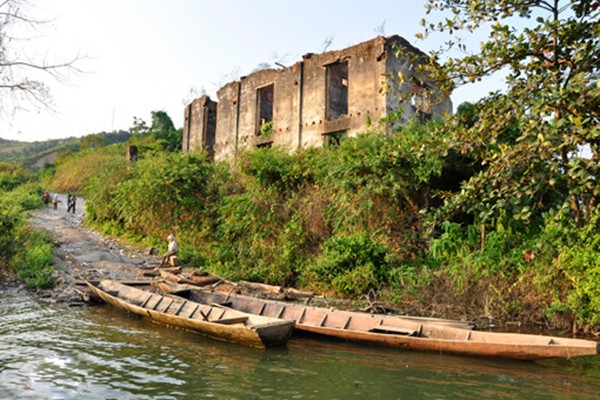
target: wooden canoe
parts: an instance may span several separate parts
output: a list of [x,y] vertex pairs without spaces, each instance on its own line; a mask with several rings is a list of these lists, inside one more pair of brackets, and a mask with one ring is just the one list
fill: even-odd
[[87,282],[87,285],[93,294],[105,302],[114,306],[160,323],[195,331],[217,339],[234,342],[256,347],[271,347],[286,344],[292,332],[294,325],[294,321],[273,318],[244,313],[239,311],[214,305],[201,304],[174,296],[159,294],[125,285],[114,281],[104,280],[96,283]]
[[588,340],[515,333],[501,333],[471,330],[437,322],[448,321],[414,317],[400,317],[330,309],[243,296],[203,290],[186,286],[167,283],[152,283],[163,291],[170,291],[182,297],[206,304],[222,304],[233,309],[257,315],[296,320],[295,329],[355,342],[380,345],[414,350],[474,356],[498,357],[527,360],[550,358],[567,358],[586,355],[597,355],[600,349],[599,342]]

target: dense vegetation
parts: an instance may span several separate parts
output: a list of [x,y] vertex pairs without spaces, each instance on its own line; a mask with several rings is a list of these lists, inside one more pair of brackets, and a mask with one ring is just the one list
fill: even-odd
[[[191,266],[201,267],[231,279],[247,279],[287,285],[358,299],[372,291],[381,299],[392,301],[413,312],[437,315],[478,317],[484,315],[528,321],[595,325],[600,294],[595,286],[598,264],[598,214],[594,209],[584,225],[558,207],[548,207],[530,224],[507,214],[494,221],[495,226],[482,224],[470,210],[459,214],[450,206],[454,194],[464,190],[464,176],[476,177],[483,171],[476,159],[446,146],[453,131],[443,129],[447,124],[431,123],[423,126],[413,122],[389,137],[376,130],[342,141],[339,147],[309,149],[289,154],[285,149],[254,149],[241,154],[233,170],[228,164],[211,162],[204,153],[186,154],[156,150],[153,140],[136,139],[147,146],[136,164],[125,160],[123,148],[115,147],[73,154],[58,162],[54,183],[71,181],[72,176],[86,177],[68,188],[83,192],[88,201],[87,222],[111,234],[120,235],[164,247],[164,237],[174,232],[180,240],[182,259]],[[95,174],[84,172],[93,164]]]
[[53,262],[52,251],[53,246],[45,233],[31,228],[26,222],[26,211],[40,207],[42,203],[40,194],[41,188],[37,183],[37,178],[30,172],[15,164],[0,162],[0,276],[11,276],[15,274],[27,284],[33,287],[44,288],[52,285],[52,266]]
[[[98,164],[102,164],[106,159],[117,156],[113,151],[120,151],[119,157],[124,155],[124,141],[141,145],[143,149],[152,148],[160,150],[166,148],[165,138],[175,141],[170,146],[181,145],[181,132],[177,132],[171,124],[154,131],[147,129],[144,139],[137,137],[132,139],[132,133],[124,131],[86,135],[82,137],[31,143],[0,139],[2,145],[0,153],[0,160],[0,277],[18,277],[29,286],[37,288],[45,288],[53,285],[52,252],[53,245],[45,232],[30,227],[26,222],[27,212],[42,206],[41,195],[42,190],[52,184],[57,191],[73,191],[80,188],[82,183],[96,177]],[[59,181],[52,182],[56,169],[56,163],[64,167]],[[73,154],[79,154],[76,158],[85,162],[70,166],[63,160],[73,160]],[[165,116],[164,112],[160,111],[152,114],[157,120],[153,125],[165,122],[159,118]],[[37,168],[40,160],[46,160],[42,168]],[[52,155],[51,159],[46,159],[46,155]],[[144,140],[150,143],[147,147]]]
[[[546,2],[491,0],[429,1],[432,8],[446,9],[455,16],[426,27],[448,33],[488,26],[492,32],[477,54],[427,65],[427,73],[437,77],[447,89],[479,79],[496,70],[507,73],[507,93],[493,92],[476,104],[463,104],[448,122],[412,123],[389,133],[388,121],[374,122],[364,134],[342,140],[340,146],[290,151],[286,149],[251,149],[238,155],[236,164],[214,163],[202,152],[182,155],[179,150],[181,136],[164,113],[153,113],[151,127],[136,119],[129,143],[139,147],[139,161],[126,161],[124,144],[62,154],[54,167],[44,171],[53,190],[82,193],[88,200],[87,223],[107,232],[162,247],[169,232],[178,235],[183,262],[232,279],[246,279],[303,288],[356,299],[369,296],[394,302],[407,311],[430,315],[473,318],[487,316],[597,331],[600,324],[600,225],[598,167],[600,159],[599,8],[593,1]],[[520,30],[496,21],[523,17]]]

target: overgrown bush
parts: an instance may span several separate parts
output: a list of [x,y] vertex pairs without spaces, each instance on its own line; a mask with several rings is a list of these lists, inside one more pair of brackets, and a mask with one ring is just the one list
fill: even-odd
[[52,245],[47,235],[32,228],[26,223],[26,211],[42,206],[40,191],[40,187],[28,173],[20,173],[19,176],[28,176],[16,184],[12,181],[0,189],[0,270],[7,272],[14,271],[27,285],[38,288],[44,288],[52,285],[52,267],[53,262]]
[[547,226],[540,239],[546,241],[546,253],[551,252],[554,256],[551,261],[540,272],[537,282],[541,289],[552,287],[553,302],[545,309],[550,317],[556,314],[571,315],[577,323],[594,325],[600,323],[600,213],[597,209],[590,218],[590,222],[582,227],[576,227],[573,220],[560,217],[548,221]]
[[458,224],[447,222],[444,226],[444,231],[439,238],[433,240],[428,250],[427,255],[431,265],[445,270],[448,275],[454,280],[459,287],[466,276],[476,279],[492,275],[510,276],[516,272],[522,272],[525,266],[524,254],[528,251],[527,242],[522,232],[515,232],[507,230],[500,230],[487,232],[481,227],[470,225],[465,228]]
[[41,207],[43,203],[41,193],[43,188],[36,182],[28,182],[17,187],[13,190],[3,194],[4,200],[8,203],[16,204],[24,210],[32,210]]
[[54,191],[62,193],[82,193],[89,181],[96,176],[98,171],[102,170],[103,166],[113,164],[115,157],[125,159],[125,149],[123,145],[111,145],[100,149],[90,148],[77,153],[65,153],[56,159],[56,171],[49,183],[49,187]]
[[318,150],[313,149],[290,153],[287,149],[277,147],[275,148],[260,148],[242,153],[239,161],[240,171],[244,174],[255,179],[257,183],[263,187],[271,187],[276,189],[283,193],[291,194],[299,189],[304,185],[314,181],[314,177],[316,165],[315,155]]
[[122,158],[107,158],[105,163],[98,170],[97,175],[88,181],[85,191],[88,197],[88,222],[113,234],[132,237],[145,240],[149,245],[162,246],[166,237],[171,233],[176,235],[180,244],[180,257],[186,261],[204,265],[206,257],[205,253],[210,246],[208,239],[218,218],[221,190],[226,190],[225,178],[227,171],[223,166],[211,162],[204,153],[182,155],[178,153],[151,152],[147,154],[135,163],[130,163]]
[[[0,266],[4,266],[6,268],[18,249],[18,245],[15,240],[15,233],[20,225],[21,225],[24,218],[23,208],[13,202],[8,202],[3,196],[0,200]],[[5,195],[1,191],[0,194]]]
[[239,170],[230,177],[235,183],[234,190],[224,195],[219,212],[219,220],[214,233],[214,250],[211,262],[214,269],[220,273],[238,278],[258,280],[274,284],[291,284],[296,282],[304,265],[314,256],[318,245],[315,240],[313,223],[321,223],[325,209],[317,207],[319,201],[312,201],[311,196],[318,196],[313,188],[314,174],[314,167],[311,163],[313,150],[290,154],[283,150],[266,148],[249,151],[242,155],[238,164]]
[[391,251],[398,254],[399,259],[408,259],[418,257],[425,245],[424,213],[433,203],[437,190],[432,184],[432,180],[439,178],[444,172],[446,154],[442,148],[443,136],[433,134],[436,124],[420,125],[411,123],[389,137],[380,132],[359,135],[355,138],[343,140],[338,148],[328,149],[320,161],[321,165],[318,169],[318,183],[328,194],[332,201],[327,214],[328,220],[334,231],[334,235],[338,233],[347,234],[361,230],[385,235]]
[[[116,193],[118,185],[123,181],[127,180],[132,168],[130,162],[124,157],[118,154],[114,154],[110,157],[106,157],[103,163],[97,166],[96,173],[86,182],[83,193],[87,201],[86,213],[87,222],[120,226],[117,211],[111,203]],[[123,229],[112,234],[124,234]]]
[[39,187],[32,183],[33,178],[33,174],[21,167],[15,164],[2,162],[0,165],[0,267],[6,268],[15,254],[19,246],[15,239],[15,234],[22,224],[25,217],[24,210],[34,208],[41,205],[41,196]]
[[54,263],[52,251],[53,245],[47,233],[43,231],[36,230],[26,225],[22,225],[18,231],[15,240],[19,244],[19,248],[16,253],[12,262],[13,268],[21,279],[29,286],[39,288],[46,288],[51,287],[54,283],[52,277],[53,270],[52,266]]
[[119,152],[90,155],[89,163],[103,160],[85,183],[89,222],[161,247],[168,232],[178,235],[181,259],[189,265],[200,266],[226,278],[251,280],[280,285],[292,285],[357,299],[373,290],[381,297],[403,305],[413,312],[455,317],[489,315],[540,322],[559,316],[583,324],[598,323],[600,290],[597,286],[598,224],[582,224],[555,210],[527,220],[498,205],[495,217],[483,221],[468,208],[444,221],[440,210],[444,200],[459,192],[466,176],[478,173],[473,159],[445,149],[445,135],[435,130],[438,126],[409,124],[393,135],[367,134],[342,140],[339,146],[289,152],[278,148],[249,149],[239,154],[235,166],[211,162],[204,154],[164,153],[149,142],[138,163],[129,164]]
[[325,241],[323,252],[313,265],[308,268],[307,275],[315,277],[317,282],[321,282],[329,285],[340,294],[352,296],[359,296],[386,283],[386,277],[389,267],[387,260],[387,246],[376,243],[365,231],[346,236],[337,236]]
[[14,163],[0,162],[0,191],[8,192],[21,185],[33,179],[33,174],[29,171],[21,167]]

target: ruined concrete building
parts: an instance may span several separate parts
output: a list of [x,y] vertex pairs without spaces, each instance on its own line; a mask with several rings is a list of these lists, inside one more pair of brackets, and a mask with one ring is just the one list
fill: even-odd
[[450,97],[441,97],[435,89],[435,84],[417,72],[416,65],[426,60],[426,55],[399,36],[385,37],[381,36],[345,49],[318,54],[305,54],[302,60],[287,68],[260,70],[220,88],[217,93],[218,103],[205,96],[195,99],[185,108],[183,142],[183,151],[187,152],[197,148],[204,148],[218,160],[233,158],[239,150],[253,146],[284,146],[290,149],[338,143],[341,136],[354,136],[366,127],[368,121],[375,122],[393,112],[402,110],[400,124],[417,115],[422,118],[442,118],[453,111]]

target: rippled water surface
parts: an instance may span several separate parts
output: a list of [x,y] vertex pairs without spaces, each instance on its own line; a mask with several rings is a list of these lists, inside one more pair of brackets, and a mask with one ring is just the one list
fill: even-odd
[[196,334],[164,327],[105,306],[74,308],[51,306],[22,294],[0,293],[0,398],[7,399],[381,399],[600,399],[600,356],[537,362],[520,362],[462,357],[394,350],[300,337],[292,339],[286,348],[262,350],[212,340]]

